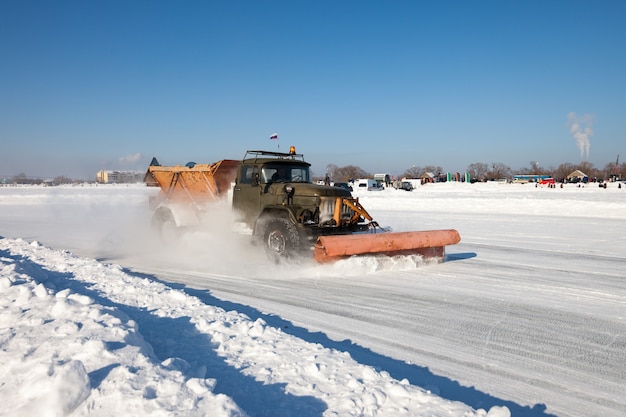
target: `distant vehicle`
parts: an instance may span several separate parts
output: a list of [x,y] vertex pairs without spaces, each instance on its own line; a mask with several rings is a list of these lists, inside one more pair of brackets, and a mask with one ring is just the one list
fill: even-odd
[[406,191],[411,191],[413,190],[413,186],[411,182],[406,181],[402,181],[400,188]]
[[344,182],[339,182],[341,183],[334,183],[333,186],[346,189],[352,192],[353,190],[353,189],[349,184]]
[[555,179],[553,178],[543,178],[539,180],[539,184],[555,184]]
[[376,180],[372,179],[359,179],[358,181],[357,179],[358,189],[362,190],[373,191],[380,191],[384,189],[381,184],[379,184]]
[[382,174],[375,174],[374,176],[374,180],[378,182],[377,183],[386,185],[390,185],[391,183],[391,175],[389,174],[384,173]]

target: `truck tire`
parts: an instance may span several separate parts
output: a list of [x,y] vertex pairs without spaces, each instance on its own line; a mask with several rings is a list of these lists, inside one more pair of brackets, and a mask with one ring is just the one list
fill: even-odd
[[264,246],[267,253],[270,258],[277,261],[291,257],[298,251],[300,240],[298,232],[295,226],[289,219],[283,218],[279,218],[268,221],[265,227],[264,234]]
[[180,233],[177,226],[172,213],[168,210],[162,210],[164,209],[156,211],[154,215],[152,221],[153,226],[157,231],[162,242],[166,244],[173,243],[177,241],[180,237]]

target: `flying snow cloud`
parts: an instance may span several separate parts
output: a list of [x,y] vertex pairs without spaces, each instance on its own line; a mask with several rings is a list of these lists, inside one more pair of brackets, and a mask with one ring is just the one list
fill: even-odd
[[590,142],[590,138],[593,134],[592,125],[594,119],[591,114],[586,114],[579,116],[574,112],[570,112],[568,115],[568,124],[571,134],[575,140],[580,152],[581,161],[585,161],[589,158]]

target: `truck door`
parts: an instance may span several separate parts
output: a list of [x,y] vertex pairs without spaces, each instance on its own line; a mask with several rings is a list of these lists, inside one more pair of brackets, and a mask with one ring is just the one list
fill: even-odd
[[233,192],[233,208],[237,222],[238,221],[246,222],[248,226],[253,227],[254,222],[260,213],[261,207],[261,196],[262,188],[259,181],[259,169],[257,165],[243,164],[238,174],[236,183]]

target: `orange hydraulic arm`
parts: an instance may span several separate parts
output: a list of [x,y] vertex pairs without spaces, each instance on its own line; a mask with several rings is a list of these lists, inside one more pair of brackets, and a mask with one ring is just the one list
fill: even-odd
[[369,221],[372,221],[373,219],[361,204],[359,203],[358,198],[337,198],[336,205],[334,215],[335,224],[340,224],[341,209],[342,205],[346,205],[354,211],[354,214],[350,220],[350,223],[356,223],[360,216]]

